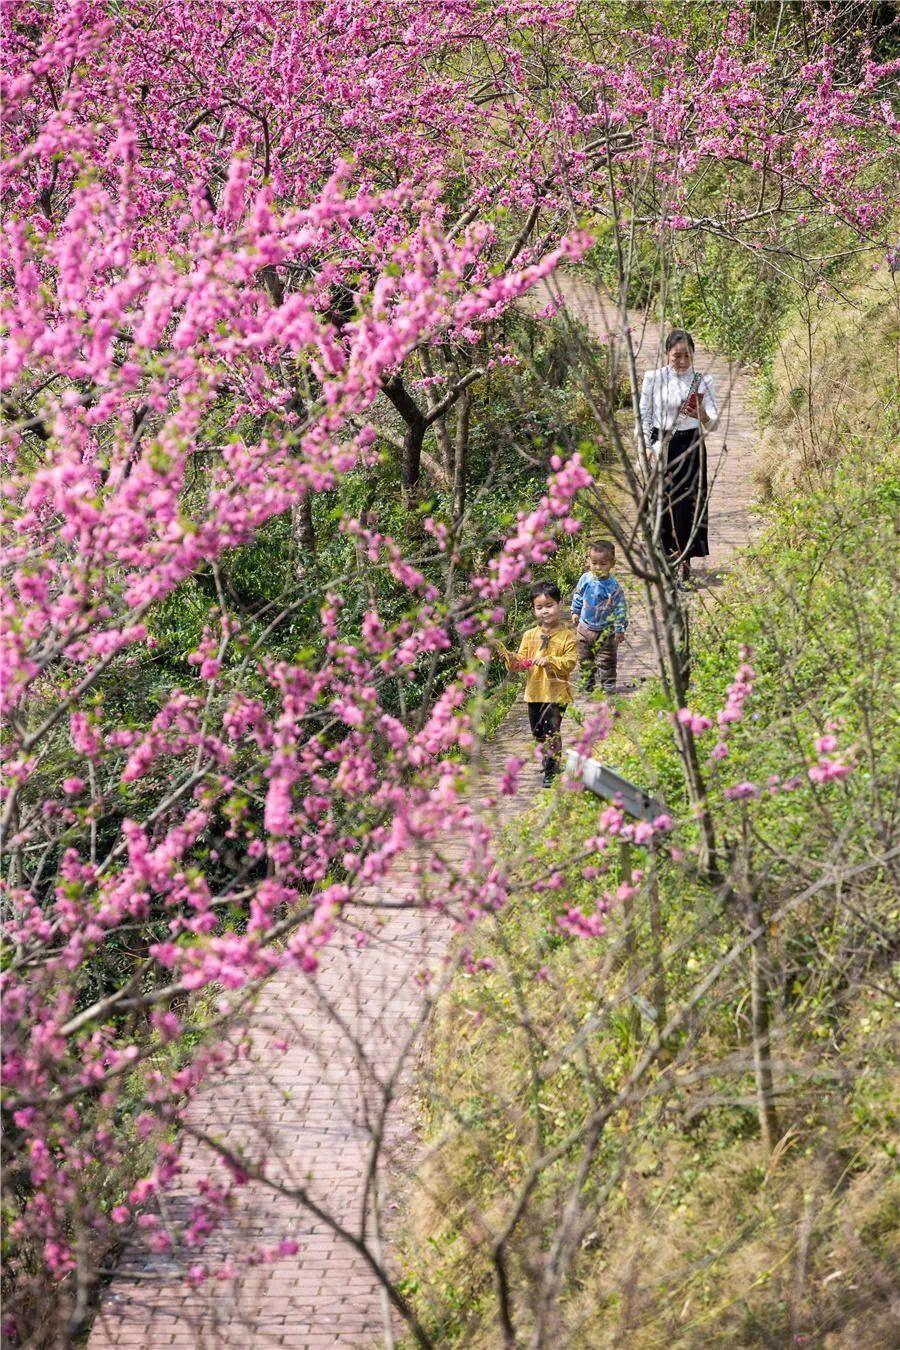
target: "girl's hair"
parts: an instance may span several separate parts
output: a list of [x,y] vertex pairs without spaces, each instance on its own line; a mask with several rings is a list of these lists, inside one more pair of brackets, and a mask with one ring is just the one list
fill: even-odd
[[681,342],[686,342],[692,354],[695,349],[695,344],[692,335],[686,330],[680,328],[676,328],[671,331],[666,338],[665,343],[665,352],[669,353],[675,345]]
[[549,582],[537,582],[532,585],[529,590],[529,595],[532,602],[540,596],[546,595],[558,603],[561,601],[561,593],[559,588],[555,583]]

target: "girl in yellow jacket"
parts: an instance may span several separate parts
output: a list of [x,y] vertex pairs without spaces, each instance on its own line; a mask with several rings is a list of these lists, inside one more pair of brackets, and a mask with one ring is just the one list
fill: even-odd
[[577,661],[577,644],[574,632],[562,624],[561,595],[559,588],[553,583],[540,582],[532,585],[530,593],[537,625],[524,633],[517,654],[501,649],[508,669],[528,671],[524,694],[532,734],[542,749],[542,786],[551,787],[554,776],[560,771],[561,747],[560,726],[565,707],[574,699],[570,678]]

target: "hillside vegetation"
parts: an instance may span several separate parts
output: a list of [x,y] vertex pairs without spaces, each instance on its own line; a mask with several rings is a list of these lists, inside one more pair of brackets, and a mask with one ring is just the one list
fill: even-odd
[[[615,851],[585,874],[577,843],[597,831],[597,800],[563,791],[508,833],[509,865],[525,870],[515,905],[480,942],[433,1034],[435,1080],[422,1079],[423,1106],[431,1125],[424,1193],[410,1217],[413,1250],[430,1243],[427,1277],[413,1260],[419,1289],[437,1311],[437,1343],[500,1347],[505,1337],[496,1317],[497,1234],[505,1232],[523,1188],[533,1183],[537,1201],[508,1241],[506,1279],[525,1336],[543,1315],[531,1296],[561,1210],[576,1192],[590,1217],[572,1236],[576,1251],[555,1327],[565,1344],[582,1347],[812,1346],[835,1350],[895,1345],[900,1208],[898,1177],[898,797],[897,522],[900,505],[896,281],[881,271],[809,330],[800,318],[786,326],[765,382],[767,497],[761,539],[735,566],[723,589],[695,597],[691,708],[715,715],[742,649],[750,649],[756,679],[709,790],[721,842],[747,892],[704,882],[691,862],[692,834],[668,704],[656,685],[621,703],[597,756],[656,792],[681,821],[668,848],[645,861],[658,875],[659,918],[645,900],[612,906],[605,935],[585,943],[560,933],[556,920],[573,898],[588,909],[599,888],[617,889],[623,863]],[[764,960],[772,1043],[774,1148],[762,1143],[752,1056],[753,959]],[[855,767],[841,782],[809,782],[815,739],[834,735]],[[611,1103],[595,1157],[585,1167],[585,1133],[598,1101]],[[659,1025],[650,1019],[661,998],[677,1026],[649,1065]],[[743,944],[749,908],[765,929],[762,948]],[[754,784],[752,794],[728,796],[725,784]],[[803,782],[792,792],[772,791],[796,775]]]
[[827,480],[833,465],[878,444],[890,448],[896,444],[896,391],[900,383],[900,328],[898,324],[898,275],[877,264],[865,280],[845,290],[809,296],[787,331],[772,345],[764,377],[760,380],[760,401],[764,424],[755,471],[764,494],[783,494],[793,488],[811,488]]

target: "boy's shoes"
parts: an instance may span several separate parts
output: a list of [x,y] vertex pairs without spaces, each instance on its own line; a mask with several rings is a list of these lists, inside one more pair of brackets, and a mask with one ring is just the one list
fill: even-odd
[[554,759],[548,759],[543,762],[542,779],[542,788],[547,789],[552,787],[554,777],[559,773],[558,762]]

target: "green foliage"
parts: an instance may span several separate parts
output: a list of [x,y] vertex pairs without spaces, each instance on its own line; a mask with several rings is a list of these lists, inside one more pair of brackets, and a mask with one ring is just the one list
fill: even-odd
[[[744,721],[731,728],[729,758],[709,783],[722,852],[741,849],[748,825],[763,912],[774,920],[768,929],[782,1142],[769,1160],[758,1142],[745,962],[730,965],[670,1040],[667,1057],[646,1073],[641,1095],[607,1121],[580,1196],[593,1221],[571,1262],[562,1314],[579,1347],[627,1344],[641,1350],[665,1346],[785,1344],[801,1335],[817,1342],[863,1308],[875,1347],[889,1344],[882,1282],[898,1248],[897,1190],[884,1184],[896,1155],[897,1087],[891,936],[899,916],[888,869],[875,866],[838,889],[821,883],[833,861],[864,865],[888,849],[898,765],[895,518],[900,485],[894,461],[872,446],[841,461],[815,491],[775,503],[765,535],[716,597],[697,596],[690,707],[715,715],[744,644],[752,645],[758,675]],[[432,1329],[440,1344],[498,1345],[494,1273],[489,1234],[500,1229],[536,1157],[560,1153],[539,1172],[524,1219],[508,1243],[507,1270],[521,1335],[528,1333],[530,1272],[542,1261],[568,1196],[580,1152],[564,1144],[598,1106],[622,1090],[652,1035],[652,1022],[627,996],[627,915],[614,907],[606,939],[572,940],[555,923],[564,902],[590,911],[599,891],[619,884],[619,858],[598,858],[600,877],[584,877],[576,846],[596,829],[596,803],[586,795],[560,794],[510,831],[507,865],[518,881],[517,898],[477,940],[472,973],[460,975],[433,1032],[433,1080],[421,1081],[433,1147],[411,1222],[413,1245],[429,1234],[425,1260],[411,1257],[420,1303],[434,1310]],[[739,907],[696,874],[690,860],[694,829],[686,818],[675,840],[686,860],[658,860],[669,1013],[692,999],[701,979],[743,931]],[[603,760],[657,791],[676,815],[687,807],[670,715],[659,688],[648,685],[621,708]],[[815,786],[806,779],[815,740],[830,724],[858,767],[846,782]],[[655,943],[645,900],[634,912],[631,941],[645,966]],[[728,801],[723,788],[748,779],[762,787],[756,800]],[[772,796],[766,786],[772,775],[803,778],[798,791]],[[534,889],[556,871],[566,877],[562,889]],[[800,1243],[805,1251],[802,1281],[795,1273]],[[652,980],[645,970],[643,996],[652,997]]]
[[788,295],[784,277],[762,257],[718,238],[710,237],[695,244],[693,253],[673,266],[671,318],[690,330],[701,344],[734,357],[758,360],[766,355],[772,343],[775,324],[786,306]]
[[[633,251],[624,255],[627,277],[627,305],[636,309],[648,308],[659,290],[662,278],[662,264],[658,242],[647,232],[640,230],[636,232]],[[601,218],[591,226],[595,242],[585,256],[584,262],[613,295],[618,295],[620,290],[620,259],[613,222]]]
[[506,677],[505,672],[499,662],[492,662],[489,674],[489,693],[478,701],[469,711],[476,717],[476,729],[481,738],[488,742],[492,740],[503,723],[511,708],[521,693],[521,681],[515,677]]

